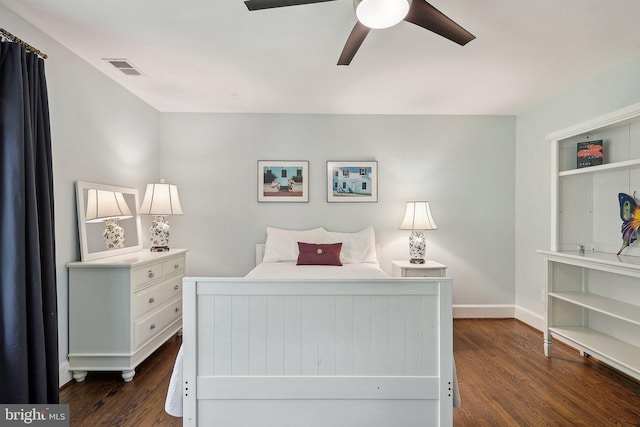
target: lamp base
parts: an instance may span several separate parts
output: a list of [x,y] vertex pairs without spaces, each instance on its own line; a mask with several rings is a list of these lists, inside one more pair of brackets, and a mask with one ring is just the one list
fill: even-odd
[[152,248],[168,248],[170,233],[170,229],[169,224],[166,220],[164,216],[156,215],[153,220],[150,229],[150,239],[152,250],[159,252],[163,250],[155,250]]
[[167,246],[152,246],[150,249],[151,252],[165,252],[170,250],[171,249]]
[[409,237],[410,255],[410,263],[417,264],[423,264],[425,261],[426,246],[425,241],[425,234],[420,230],[413,230]]

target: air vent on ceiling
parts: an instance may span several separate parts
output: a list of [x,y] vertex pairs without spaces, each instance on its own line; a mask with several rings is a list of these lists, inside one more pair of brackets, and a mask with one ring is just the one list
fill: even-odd
[[108,62],[123,73],[130,76],[140,76],[143,74],[127,60],[123,59],[104,58],[104,60]]

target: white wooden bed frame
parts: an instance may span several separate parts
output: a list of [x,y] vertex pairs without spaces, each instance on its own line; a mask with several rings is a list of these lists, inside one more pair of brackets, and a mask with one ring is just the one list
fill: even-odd
[[260,280],[241,278],[184,278],[183,293],[183,426],[333,426],[451,426],[453,415],[452,283],[450,278],[395,278],[331,280]]

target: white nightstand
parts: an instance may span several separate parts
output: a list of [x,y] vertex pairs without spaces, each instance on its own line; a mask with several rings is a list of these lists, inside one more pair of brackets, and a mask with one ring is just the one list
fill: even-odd
[[446,270],[447,266],[438,262],[431,260],[425,260],[425,263],[421,264],[415,264],[405,261],[396,260],[392,262],[392,277],[446,277]]

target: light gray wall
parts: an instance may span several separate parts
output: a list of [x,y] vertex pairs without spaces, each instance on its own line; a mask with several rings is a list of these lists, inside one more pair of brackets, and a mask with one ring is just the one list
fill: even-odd
[[[142,192],[144,183],[155,178],[159,159],[157,149],[159,130],[159,113],[105,76],[52,39],[0,4],[0,19],[2,27],[49,55],[45,63],[49,98],[54,176],[59,331],[59,361],[64,365],[68,352],[68,283],[66,263],[80,259],[74,183],[78,180],[111,184],[137,188]],[[61,378],[63,382],[69,377],[63,365],[61,372]]]
[[[188,248],[187,275],[245,275],[254,266],[254,244],[265,240],[265,226],[300,229],[321,226],[338,231],[356,231],[368,225],[374,225],[381,248],[382,268],[391,271],[390,259],[408,259],[408,232],[399,230],[406,200],[429,200],[439,230],[427,232],[427,256],[449,265],[448,274],[454,278],[454,302],[458,304],[514,304],[514,264],[515,118],[499,116],[413,116],[250,114],[171,114],[162,114],[160,174],[168,181],[178,184],[185,216],[171,216],[172,246]],[[257,164],[258,160],[310,160],[310,203],[257,203]],[[377,160],[379,169],[379,203],[326,203],[326,164],[328,160]]]
[[[408,259],[408,232],[399,230],[406,200],[429,199],[439,230],[428,233],[428,256],[449,265],[448,274],[454,278],[454,303],[459,304],[513,304],[515,300],[515,117],[441,116],[413,116],[206,114],[159,113],[1,5],[2,26],[51,55],[46,62],[51,112],[55,186],[60,348],[61,362],[67,358],[67,262],[79,259],[74,187],[76,179],[145,189],[143,184],[163,178],[179,185],[185,216],[172,216],[172,246],[188,248],[187,275],[244,275],[253,265],[254,244],[265,240],[265,227],[302,228],[321,226],[340,231],[356,231],[369,224],[374,225],[381,248],[382,268],[391,271],[390,259]],[[370,204],[330,204],[326,202],[326,160],[377,160],[379,164],[379,203]],[[257,203],[257,160],[310,160],[310,202],[305,204]],[[151,221],[143,217],[143,235]]]
[[635,103],[640,102],[640,55],[593,80],[547,102],[517,117],[516,146],[516,194],[515,198],[516,220],[516,304],[520,309],[522,318],[541,328],[544,312],[544,305],[541,295],[544,288],[544,265],[542,256],[537,254],[536,249],[550,249],[550,188],[551,184],[550,155],[551,147],[544,137],[549,133]]

